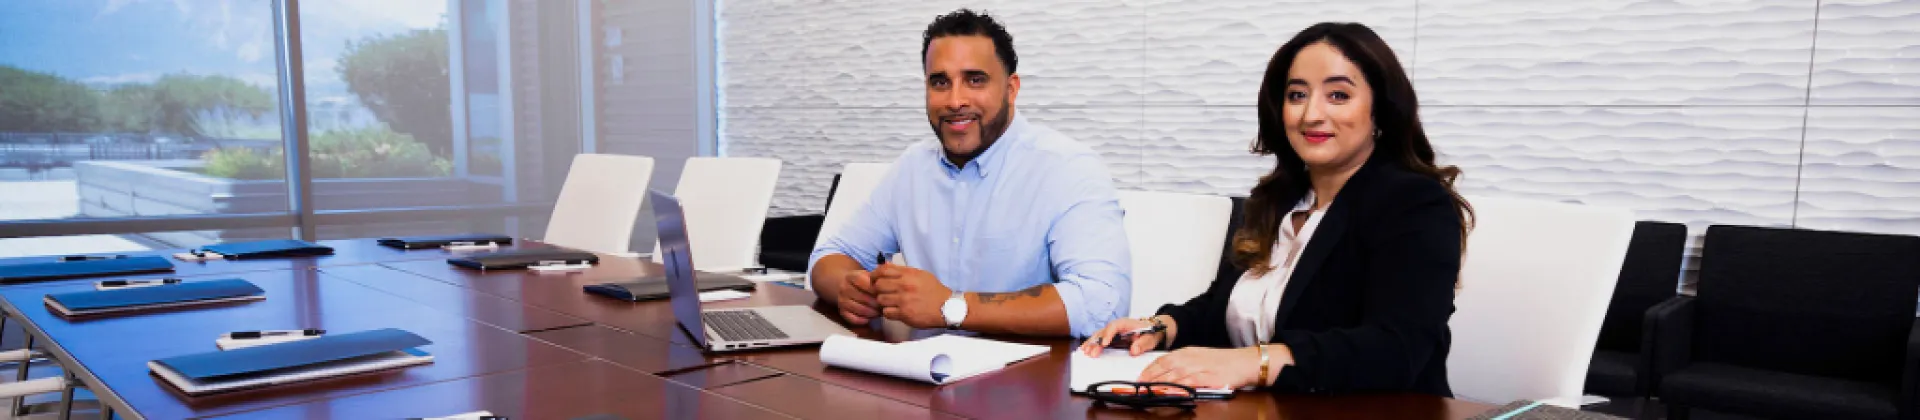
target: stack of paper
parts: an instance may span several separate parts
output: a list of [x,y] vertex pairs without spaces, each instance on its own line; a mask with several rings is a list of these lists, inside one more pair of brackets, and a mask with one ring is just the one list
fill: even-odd
[[823,343],[820,352],[822,362],[830,366],[863,371],[936,384],[946,384],[1000,369],[1010,364],[1048,352],[1047,346],[1029,345],[954,335],[942,335],[915,341],[893,344],[834,334]]

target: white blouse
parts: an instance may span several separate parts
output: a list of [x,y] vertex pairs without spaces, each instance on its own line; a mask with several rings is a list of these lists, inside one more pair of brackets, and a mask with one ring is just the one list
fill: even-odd
[[[1281,218],[1282,223],[1270,257],[1270,268],[1264,275],[1253,277],[1251,269],[1240,279],[1231,292],[1225,317],[1230,338],[1235,347],[1246,347],[1270,342],[1276,314],[1290,276],[1300,255],[1313,235],[1325,211],[1312,211],[1315,195],[1310,189],[1285,217]],[[1291,231],[1293,215],[1306,211],[1310,214],[1298,233]]]

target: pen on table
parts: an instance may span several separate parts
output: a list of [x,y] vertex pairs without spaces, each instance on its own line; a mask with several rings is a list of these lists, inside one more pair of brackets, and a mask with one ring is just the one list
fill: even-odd
[[88,261],[95,260],[126,259],[127,255],[101,256],[72,255],[60,257],[60,262]]
[[182,282],[182,279],[174,278],[167,278],[156,280],[115,280],[101,281],[99,285],[109,287],[118,287],[137,286],[166,284],[177,284]]
[[305,329],[303,330],[279,330],[251,331],[233,332],[228,335],[230,339],[253,339],[269,337],[290,336],[296,335],[305,336],[316,336],[325,334],[325,330],[319,329]]
[[1123,343],[1130,346],[1133,339],[1140,335],[1161,332],[1166,328],[1162,325],[1155,325],[1153,326],[1140,328],[1120,333],[1115,336],[1106,344],[1111,347]]

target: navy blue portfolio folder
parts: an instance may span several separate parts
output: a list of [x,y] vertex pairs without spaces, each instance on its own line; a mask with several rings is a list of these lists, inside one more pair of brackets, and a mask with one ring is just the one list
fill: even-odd
[[432,343],[431,341],[407,331],[389,328],[376,330],[330,335],[312,339],[223,351],[216,351],[158,360],[154,361],[190,379],[215,379],[237,375],[263,373],[281,369],[337,361],[358,357],[414,348]]
[[329,255],[333,254],[333,248],[304,241],[288,239],[284,240],[272,240],[226,243],[205,246],[200,250],[218,253],[229,259],[287,257]]
[[513,238],[509,236],[493,234],[464,234],[462,235],[425,236],[383,238],[378,240],[379,245],[402,249],[417,249],[440,248],[456,244],[477,245],[481,246],[490,245],[504,246],[513,244]]
[[487,270],[506,269],[522,269],[537,265],[562,264],[568,265],[581,264],[598,264],[598,256],[589,252],[560,249],[533,249],[495,252],[471,255],[465,257],[448,259],[448,264],[473,269]]
[[174,268],[173,263],[164,258],[156,256],[141,256],[137,257],[59,262],[52,262],[0,265],[0,283],[111,275],[162,272],[171,272]]
[[198,281],[159,286],[50,294],[44,298],[47,304],[60,314],[68,316],[87,315],[214,303],[264,299],[264,291],[248,281],[239,279]]
[[433,342],[412,333],[396,329],[380,329],[352,333],[329,335],[320,338],[180,356],[152,361],[148,365],[154,373],[191,395],[283,384],[406,366],[431,362],[432,356],[416,348]]

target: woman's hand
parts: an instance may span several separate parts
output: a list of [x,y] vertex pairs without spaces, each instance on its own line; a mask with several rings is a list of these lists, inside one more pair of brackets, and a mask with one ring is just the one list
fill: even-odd
[[[1085,340],[1079,350],[1088,356],[1097,357],[1117,338],[1122,338],[1125,333],[1155,326],[1152,322],[1147,320],[1128,318],[1114,320]],[[1131,343],[1128,348],[1130,355],[1136,356],[1158,347],[1165,333],[1156,333],[1140,334],[1131,337]]]
[[[1229,349],[1189,347],[1174,351],[1156,360],[1143,370],[1137,382],[1167,382],[1199,388],[1217,388],[1234,389],[1259,384],[1259,350],[1250,347]],[[1272,367],[1277,368],[1281,364],[1273,363]]]

